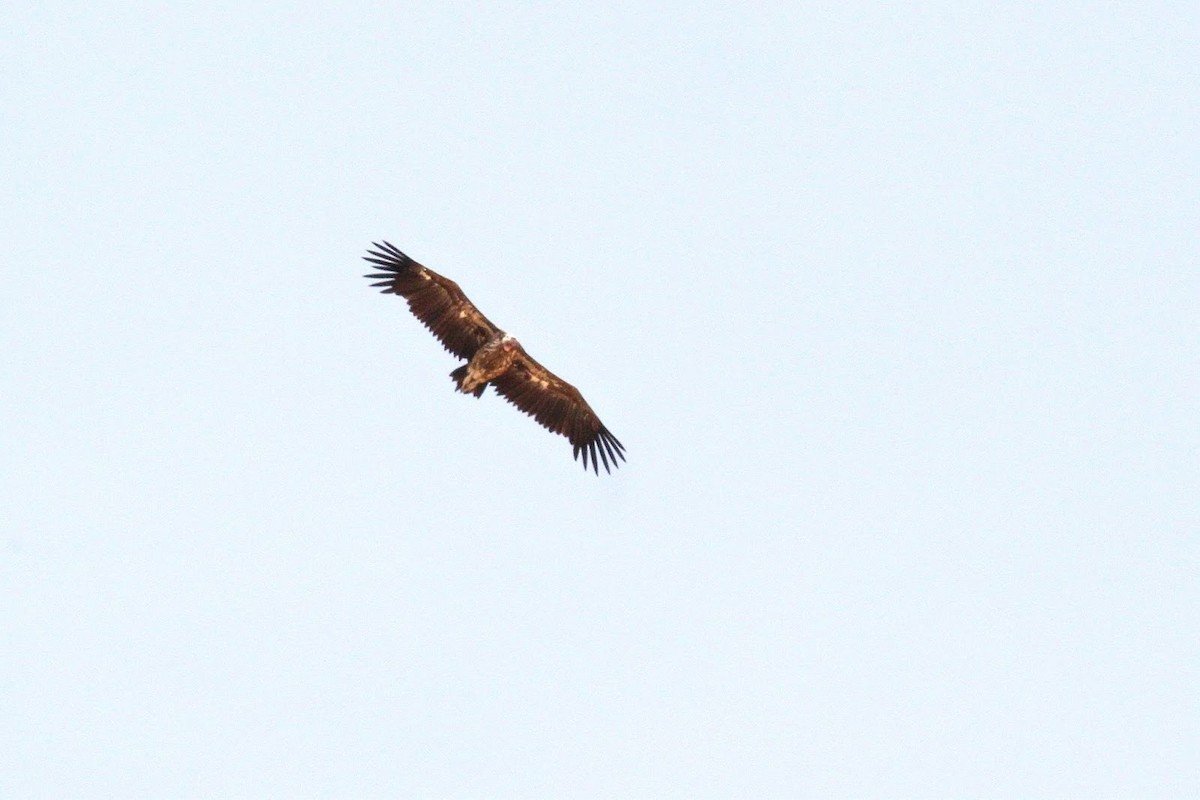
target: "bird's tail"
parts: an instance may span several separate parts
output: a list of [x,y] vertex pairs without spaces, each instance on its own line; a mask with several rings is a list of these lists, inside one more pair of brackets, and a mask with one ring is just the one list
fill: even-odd
[[468,369],[468,365],[464,364],[450,373],[450,377],[455,381],[458,391],[465,393],[472,394],[477,398],[481,397],[487,386],[486,382],[480,384],[472,390],[464,389],[464,383],[467,377]]

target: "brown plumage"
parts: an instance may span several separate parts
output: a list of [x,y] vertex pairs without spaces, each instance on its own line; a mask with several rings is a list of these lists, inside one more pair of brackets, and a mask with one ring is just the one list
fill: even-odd
[[453,355],[468,361],[450,373],[459,391],[480,397],[490,383],[507,400],[550,431],[568,437],[577,460],[582,452],[585,471],[590,463],[596,475],[601,462],[609,472],[625,459],[623,446],[602,423],[575,387],[558,377],[529,356],[517,341],[494,325],[470,301],[455,282],[419,264],[384,240],[363,258],[385,272],[367,275],[383,292],[404,296],[412,312]]

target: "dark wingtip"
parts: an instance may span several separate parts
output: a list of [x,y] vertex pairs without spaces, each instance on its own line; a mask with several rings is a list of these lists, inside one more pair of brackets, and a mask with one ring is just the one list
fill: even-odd
[[413,260],[385,239],[380,242],[372,242],[373,250],[367,249],[368,255],[362,257],[365,261],[383,267],[397,271]]
[[604,465],[607,474],[612,474],[613,470],[620,466],[619,462],[626,461],[623,446],[606,428],[602,428],[591,441],[573,445],[573,458],[579,462],[581,453],[585,473],[590,465],[595,475],[599,474],[599,466]]

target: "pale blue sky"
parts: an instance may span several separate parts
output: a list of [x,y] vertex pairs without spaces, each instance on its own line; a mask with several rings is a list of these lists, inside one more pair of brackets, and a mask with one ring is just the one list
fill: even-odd
[[[284,6],[252,2],[195,4],[17,4],[4,15],[0,166],[6,292],[0,306],[0,603],[0,795],[7,797],[1180,797],[1200,795],[1200,11],[1195,4],[708,4],[559,5],[404,3]],[[454,362],[395,299],[369,289],[361,254],[382,237],[459,282],[485,313],[584,393],[629,452],[615,476],[584,475],[568,447],[490,393],[479,401],[451,393]]]

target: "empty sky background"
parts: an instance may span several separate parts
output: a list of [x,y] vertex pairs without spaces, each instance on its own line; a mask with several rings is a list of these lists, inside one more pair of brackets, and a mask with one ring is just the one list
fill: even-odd
[[[0,793],[7,797],[1180,797],[1200,794],[1200,391],[1200,11],[1194,3],[920,4],[267,4],[252,2],[192,4],[10,3],[0,37],[0,228],[5,262],[0,317]],[[395,299],[367,287],[363,249],[383,237],[450,277],[539,360],[579,386],[629,452],[616,475],[584,475],[568,447],[489,392],[481,401],[451,393],[454,362]]]

